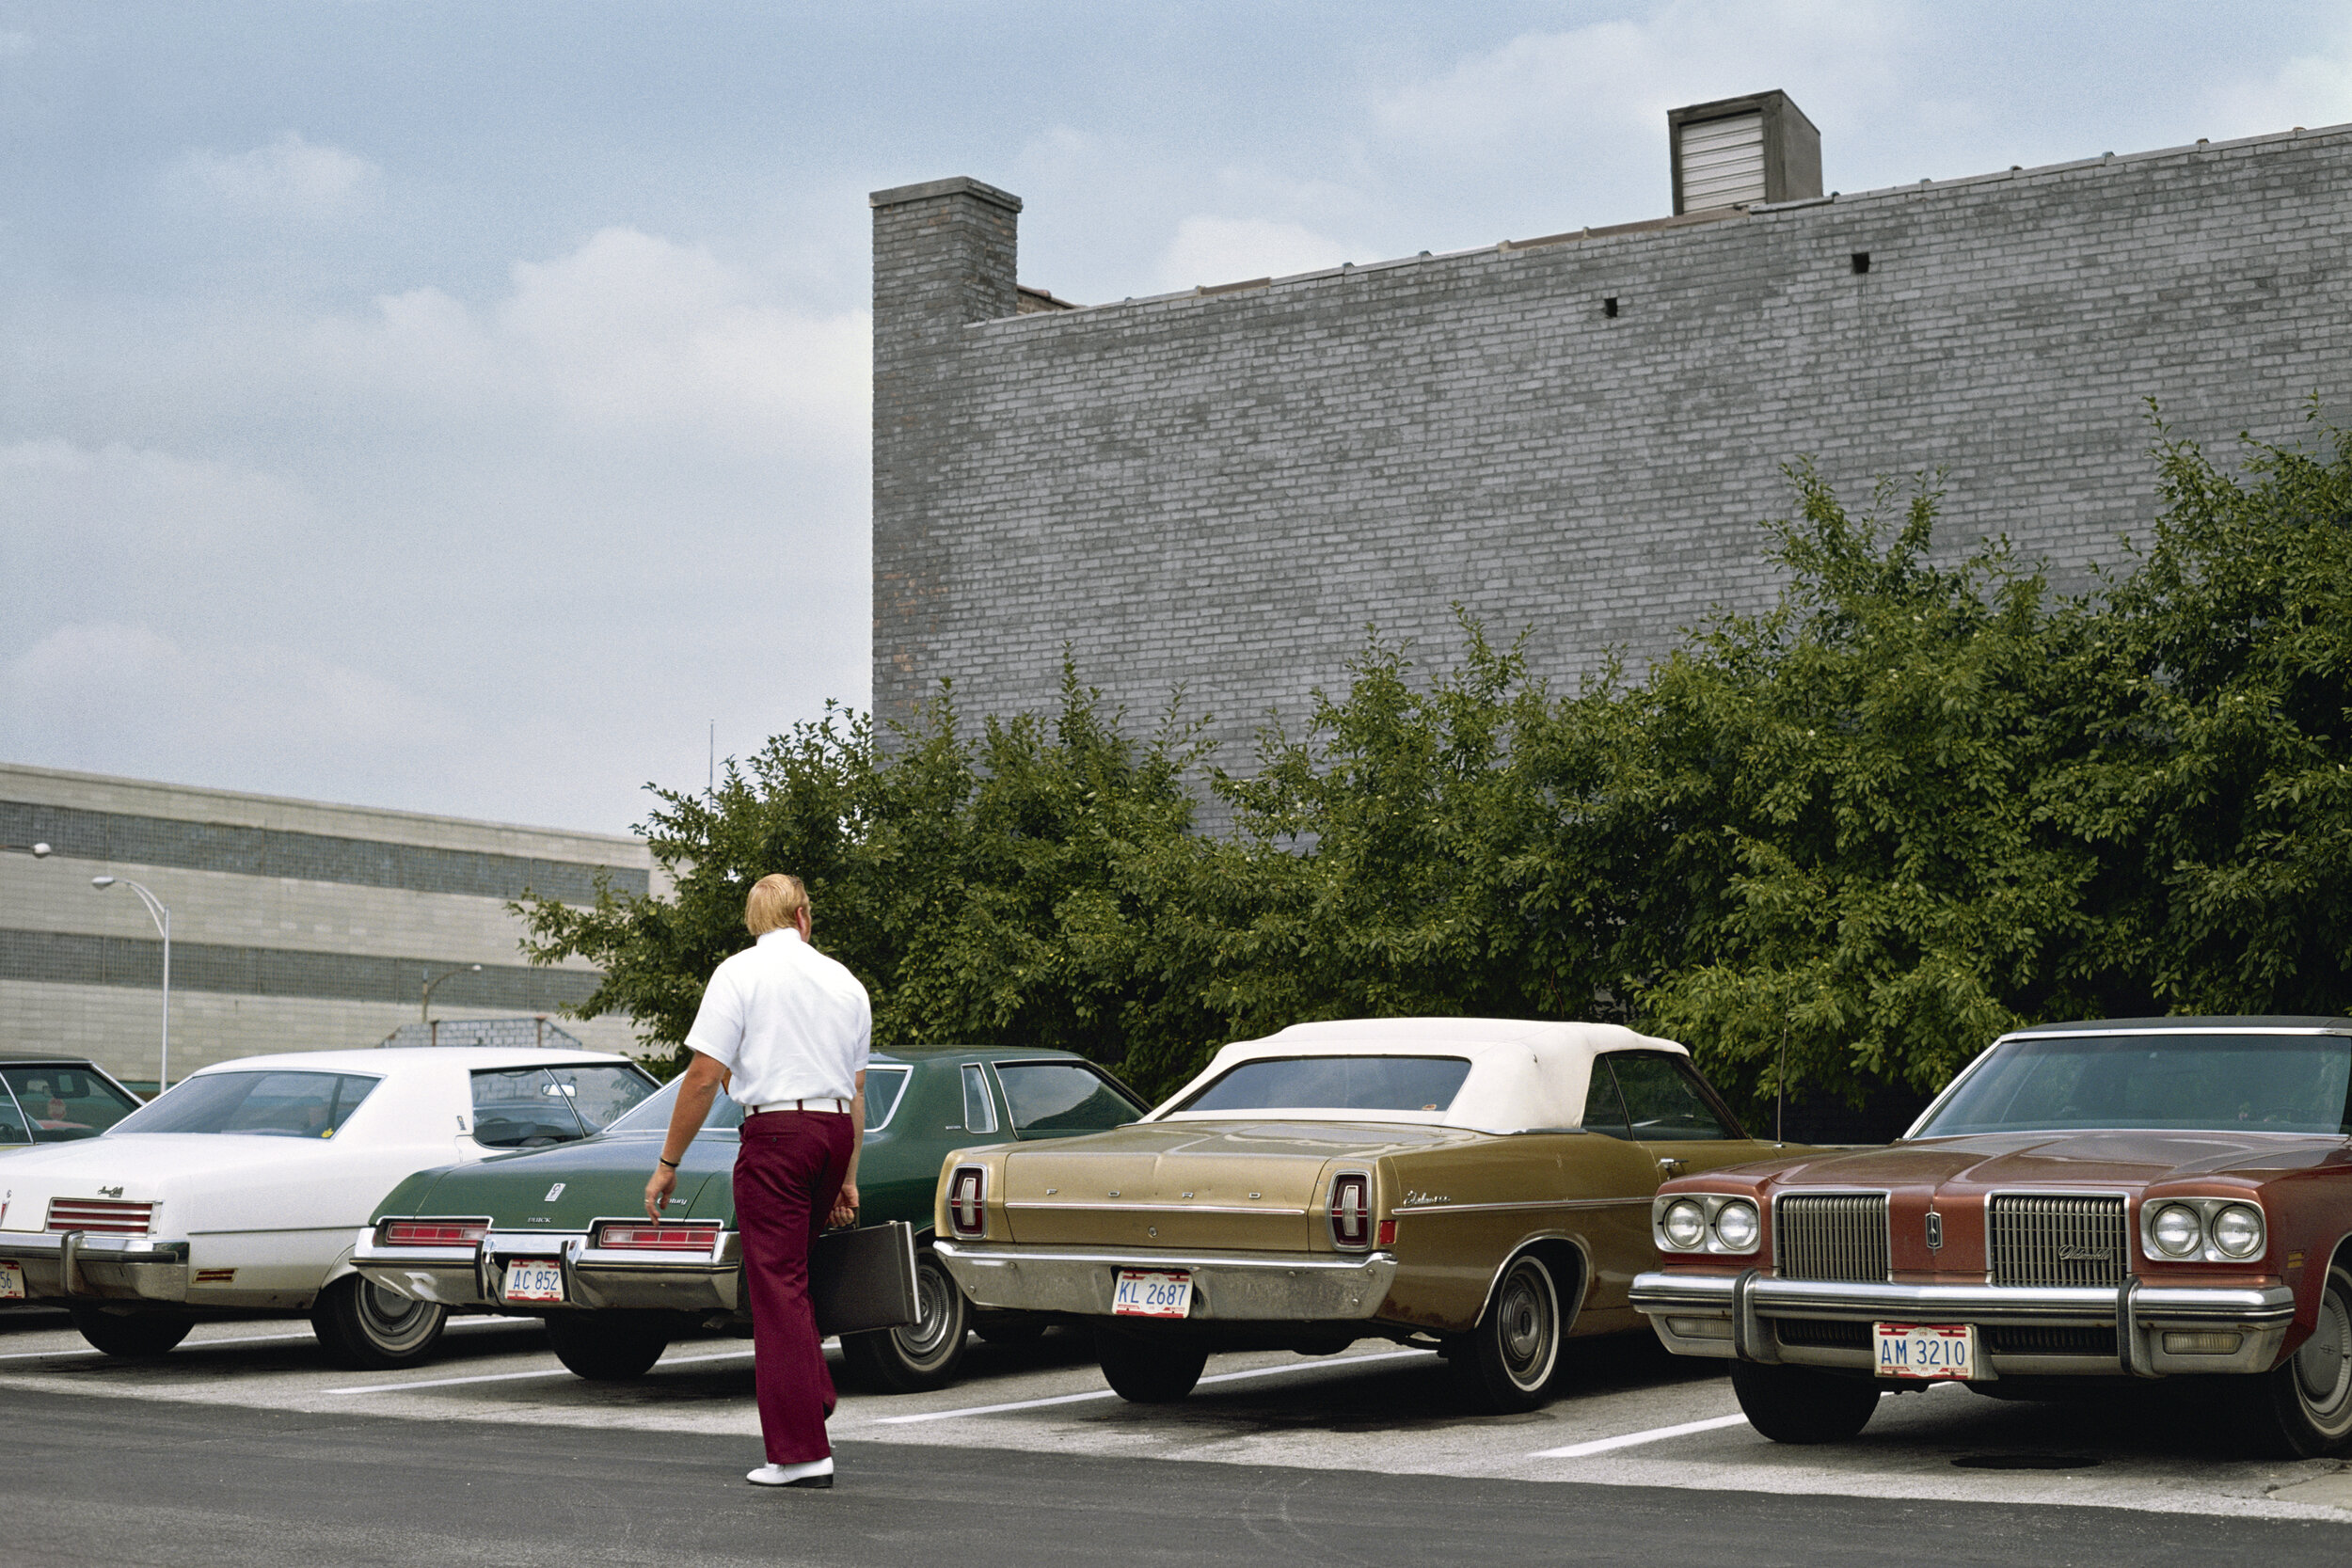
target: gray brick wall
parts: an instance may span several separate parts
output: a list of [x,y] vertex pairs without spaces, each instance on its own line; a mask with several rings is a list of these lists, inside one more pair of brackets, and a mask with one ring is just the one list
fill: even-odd
[[2341,419],[2352,355],[2352,127],[2141,154],[1278,279],[1266,286],[1016,316],[1014,199],[971,182],[946,181],[875,197],[874,690],[878,713],[898,719],[946,676],[968,713],[1048,709],[1067,641],[1087,680],[1146,719],[1181,685],[1240,766],[1249,732],[1271,708],[1295,718],[1311,685],[1336,686],[1366,626],[1450,646],[1454,600],[1506,636],[1529,626],[1537,671],[1568,681],[1620,646],[1639,667],[1715,604],[1761,609],[1774,591],[1755,522],[1784,508],[1780,464],[1809,453],[1855,502],[1875,474],[1948,467],[1941,553],[2004,532],[2074,590],[2153,515],[2143,399],[2156,397],[2178,431],[2224,445],[2239,431],[2293,440],[2315,390]]

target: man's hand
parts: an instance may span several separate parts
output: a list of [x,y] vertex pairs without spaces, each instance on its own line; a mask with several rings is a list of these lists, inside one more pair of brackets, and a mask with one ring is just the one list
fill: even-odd
[[650,1218],[658,1222],[663,1218],[664,1209],[676,1185],[676,1172],[668,1165],[658,1164],[656,1171],[647,1182],[644,1195],[645,1209]]
[[853,1183],[844,1182],[827,1220],[827,1228],[834,1228],[854,1226],[857,1221],[860,1204],[858,1190]]

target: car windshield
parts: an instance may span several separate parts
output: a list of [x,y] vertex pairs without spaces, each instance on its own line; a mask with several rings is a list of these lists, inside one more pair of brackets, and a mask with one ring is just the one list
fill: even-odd
[[1470,1069],[1465,1058],[1384,1055],[1320,1055],[1257,1060],[1239,1064],[1171,1110],[1201,1112],[1295,1110],[1356,1110],[1440,1113],[1448,1109]]
[[110,1081],[81,1065],[62,1064],[0,1067],[0,1145],[70,1141],[92,1137],[111,1127],[138,1108],[138,1102]]
[[1034,1134],[1103,1131],[1136,1120],[1142,1111],[1116,1089],[1100,1074],[1081,1063],[1032,1062],[997,1062],[996,1067],[1016,1133]]
[[1994,1132],[2118,1128],[2203,1131],[2258,1131],[2337,1134],[2351,1132],[2352,1041],[2342,1037],[2169,1033],[2159,1035],[2023,1037],[2005,1042],[1971,1072],[1915,1136],[1940,1136]]
[[209,1072],[191,1077],[115,1125],[106,1136],[155,1133],[213,1133],[331,1139],[381,1080],[372,1076],[319,1071],[256,1071]]

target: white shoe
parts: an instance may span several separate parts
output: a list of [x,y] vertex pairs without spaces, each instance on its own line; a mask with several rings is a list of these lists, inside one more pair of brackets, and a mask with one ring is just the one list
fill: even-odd
[[815,1461],[790,1465],[768,1464],[747,1473],[747,1480],[755,1485],[829,1489],[834,1485],[834,1465],[831,1456]]

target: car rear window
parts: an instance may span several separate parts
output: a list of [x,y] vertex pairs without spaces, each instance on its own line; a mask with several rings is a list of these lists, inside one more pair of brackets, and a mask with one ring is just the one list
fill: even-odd
[[[603,1131],[617,1132],[660,1132],[667,1130],[679,1090],[680,1080],[673,1079],[609,1124]],[[715,1093],[713,1104],[704,1123],[704,1130],[731,1131],[739,1128],[746,1114],[744,1107],[721,1089]]]
[[0,1067],[0,1144],[72,1141],[90,1137],[112,1127],[139,1107],[137,1101],[103,1076],[83,1067],[44,1065]]
[[107,1135],[159,1133],[206,1133],[331,1139],[381,1080],[373,1076],[319,1071],[258,1070],[205,1073],[189,1078],[115,1125]]
[[472,1074],[475,1142],[493,1148],[537,1148],[579,1139],[605,1128],[655,1092],[650,1079],[636,1068],[615,1063],[475,1070]]
[[2196,1034],[2184,1032],[2156,1035],[2024,1037],[2006,1041],[1970,1073],[1915,1136],[1941,1136],[1989,1132],[2129,1129],[2277,1132],[2336,1134],[2352,1132],[2352,1042],[2342,1037]]
[[1102,1131],[1135,1120],[1143,1112],[1096,1070],[1083,1063],[1016,1061],[995,1063],[1016,1133],[1036,1134]]
[[1440,1113],[1448,1109],[1470,1069],[1466,1058],[1385,1055],[1320,1055],[1242,1062],[1171,1110],[1205,1112],[1332,1109]]

